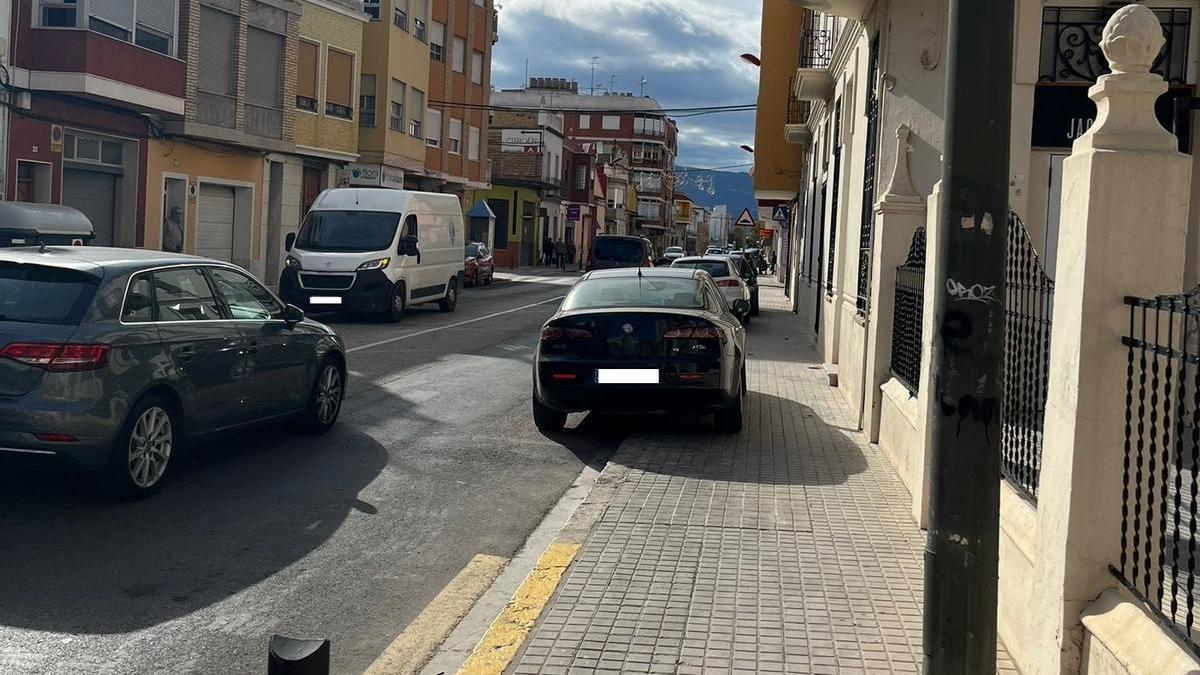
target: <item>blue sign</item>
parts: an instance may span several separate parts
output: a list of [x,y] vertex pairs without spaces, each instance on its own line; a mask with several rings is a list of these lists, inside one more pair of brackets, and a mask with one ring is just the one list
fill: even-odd
[[566,216],[569,221],[579,221],[581,213],[581,209],[579,205],[568,205],[566,213]]

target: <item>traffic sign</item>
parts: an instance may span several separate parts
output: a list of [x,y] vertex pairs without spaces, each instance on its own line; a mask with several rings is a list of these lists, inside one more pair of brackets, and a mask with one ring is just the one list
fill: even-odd
[[789,208],[784,205],[778,205],[774,207],[772,215],[772,220],[782,223],[790,220]]
[[755,221],[748,208],[743,210],[741,214],[735,223],[735,226],[742,227],[755,227]]

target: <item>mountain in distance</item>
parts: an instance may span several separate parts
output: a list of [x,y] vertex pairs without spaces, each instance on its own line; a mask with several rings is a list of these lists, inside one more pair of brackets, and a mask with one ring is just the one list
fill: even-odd
[[749,173],[743,172],[723,171],[683,166],[676,166],[676,192],[682,192],[700,206],[710,207],[723,204],[728,205],[728,211],[735,219],[743,209],[749,209],[752,214],[757,214],[757,202],[754,197],[753,178]]

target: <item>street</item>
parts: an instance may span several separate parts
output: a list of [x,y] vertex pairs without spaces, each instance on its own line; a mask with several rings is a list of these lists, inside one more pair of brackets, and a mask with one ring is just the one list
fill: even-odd
[[82,478],[47,470],[5,468],[0,484],[0,673],[262,672],[270,634],[331,638],[334,673],[361,673],[477,553],[510,558],[587,463],[602,465],[624,436],[619,427],[588,419],[580,427],[549,439],[536,431],[529,415],[530,357],[540,327],[574,278],[524,276],[464,291],[457,313],[442,314],[433,306],[413,308],[400,324],[332,319],[348,348],[350,387],[338,427],[319,438],[276,426],[182,453],[164,490],[153,499],[123,504],[97,496]]

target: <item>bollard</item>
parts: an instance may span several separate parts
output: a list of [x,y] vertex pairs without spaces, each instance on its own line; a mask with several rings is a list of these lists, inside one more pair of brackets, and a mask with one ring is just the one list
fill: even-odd
[[298,639],[277,635],[273,635],[269,644],[268,675],[330,675],[330,643],[328,639]]

